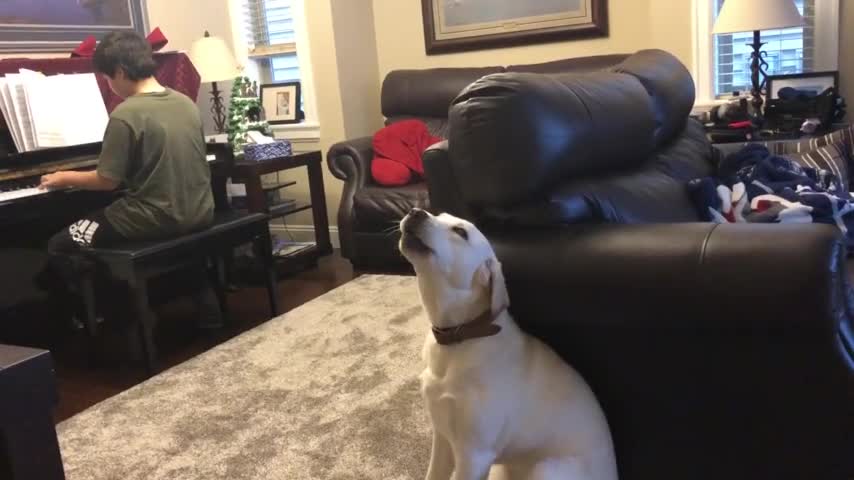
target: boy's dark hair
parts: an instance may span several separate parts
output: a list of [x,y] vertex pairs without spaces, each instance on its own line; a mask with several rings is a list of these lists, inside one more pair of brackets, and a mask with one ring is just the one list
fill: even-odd
[[134,32],[113,32],[106,35],[100,42],[94,53],[93,60],[95,68],[98,72],[112,77],[116,75],[117,68],[121,68],[131,80],[138,81],[151,77],[155,74],[157,65],[153,58],[151,46],[146,39]]

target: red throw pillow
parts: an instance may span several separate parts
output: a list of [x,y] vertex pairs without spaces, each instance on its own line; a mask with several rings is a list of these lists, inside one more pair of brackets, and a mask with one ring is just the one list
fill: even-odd
[[421,156],[429,146],[443,139],[430,135],[426,125],[422,121],[413,119],[401,121],[387,126],[377,132],[373,138],[374,157],[371,168],[372,177],[377,184],[388,186],[397,186],[404,185],[412,181],[414,176],[418,177],[423,176],[424,171]]
[[388,186],[402,186],[408,184],[412,178],[412,172],[409,168],[402,164],[386,158],[380,157],[375,157],[372,162],[371,167],[371,173],[375,182],[381,185]]

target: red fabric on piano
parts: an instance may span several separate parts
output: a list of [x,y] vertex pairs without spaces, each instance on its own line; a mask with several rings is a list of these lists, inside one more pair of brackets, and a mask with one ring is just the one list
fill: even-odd
[[[155,76],[161,84],[183,93],[195,101],[198,96],[201,82],[199,74],[186,54],[178,52],[171,53],[155,53],[154,57],[158,64],[158,69]],[[41,72],[46,75],[84,73],[92,73],[94,69],[91,58],[83,57],[59,58],[42,59],[12,58],[0,60],[0,76],[9,73],[17,73],[22,68]],[[112,111],[122,100],[112,92],[106,80],[100,75],[96,75],[101,92],[108,112]],[[0,115],[0,121],[5,128],[5,123]]]

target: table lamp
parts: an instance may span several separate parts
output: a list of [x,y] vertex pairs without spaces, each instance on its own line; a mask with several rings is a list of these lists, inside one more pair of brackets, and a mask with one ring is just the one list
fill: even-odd
[[238,75],[239,71],[235,58],[227,45],[221,38],[210,36],[209,32],[205,31],[204,37],[193,43],[190,52],[190,58],[200,75],[202,83],[212,83],[211,97],[212,105],[211,109],[217,133],[224,133],[226,122],[226,109],[223,104],[221,93],[216,82],[232,80]]
[[756,114],[761,117],[763,101],[762,96],[765,92],[768,63],[764,60],[767,52],[761,51],[762,44],[760,32],[766,30],[803,26],[804,22],[800,13],[792,0],[725,0],[714,26],[713,34],[721,34],[753,31],[753,43],[748,45],[754,48],[751,57],[752,104],[755,108]]

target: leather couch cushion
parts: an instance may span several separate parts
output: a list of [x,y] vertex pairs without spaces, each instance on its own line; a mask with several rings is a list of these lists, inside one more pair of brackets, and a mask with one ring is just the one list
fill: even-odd
[[447,117],[448,109],[452,101],[462,89],[472,82],[485,75],[504,71],[504,67],[485,67],[483,68],[445,68],[414,70],[396,70],[389,73],[384,80],[381,91],[381,110],[385,117],[411,116],[416,117]]
[[540,227],[582,223],[662,223],[698,221],[696,210],[688,201],[684,184],[651,167],[647,166],[633,172],[570,181],[554,190],[544,201],[536,202],[504,210],[484,209],[482,222],[490,225]]
[[702,125],[693,120],[677,139],[654,154],[640,168],[584,178],[572,179],[564,182],[541,199],[510,208],[488,208],[483,210],[481,221],[487,224],[497,224],[504,227],[511,226],[545,227],[578,223],[661,223],[698,221],[698,215],[686,189],[686,184],[689,180],[711,174],[713,169],[712,157],[713,151],[705,139]]
[[507,67],[505,71],[512,72],[524,72],[550,74],[561,73],[585,73],[607,69],[613,67],[626,59],[630,55],[626,54],[612,54],[565,59],[543,63],[522,65],[512,65]]
[[506,206],[526,201],[539,192],[551,190],[561,180],[639,166],[653,150],[653,134],[655,123],[651,101],[644,87],[634,76],[608,72],[579,75],[572,74],[552,75],[513,72],[489,75],[473,83],[456,98],[450,112],[449,155],[465,202],[475,207]]
[[426,183],[421,182],[400,187],[391,188],[378,186],[368,186],[357,191],[354,196],[353,203],[354,231],[369,231],[384,230],[392,228],[414,207],[425,209],[429,208],[429,201]]

